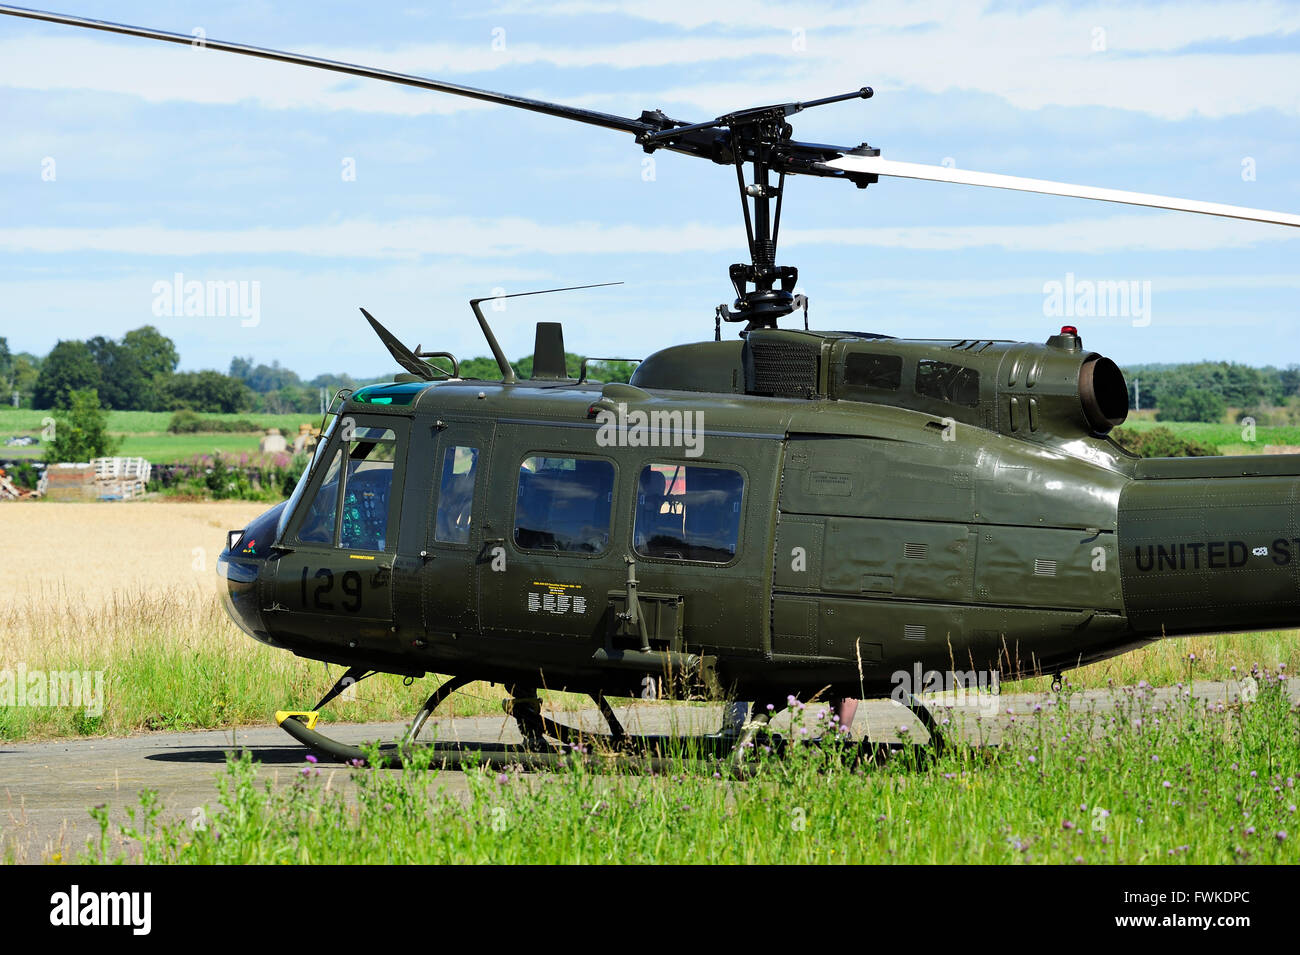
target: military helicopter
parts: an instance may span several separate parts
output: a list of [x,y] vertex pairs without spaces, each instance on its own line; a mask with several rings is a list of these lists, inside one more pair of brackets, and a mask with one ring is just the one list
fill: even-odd
[[[753,720],[738,738],[719,738],[717,751],[736,753],[789,698],[898,696],[898,674],[1055,674],[1171,636],[1300,626],[1300,455],[1139,460],[1108,436],[1128,416],[1128,389],[1114,361],[1084,348],[1078,329],[1066,325],[1041,344],[977,339],[909,340],[868,332],[810,330],[795,268],[776,264],[785,177],[814,176],[868,187],[889,176],[1043,193],[1298,226],[1299,215],[886,160],[871,146],[845,147],[794,140],[789,118],[805,109],[872,96],[870,87],[809,102],[760,106],[689,124],[655,111],[624,117],[309,56],[207,39],[205,47],[467,97],[629,133],[646,152],[665,150],[734,167],[751,261],[730,267],[735,303],[716,308],[713,340],[666,347],[640,362],[628,385],[569,377],[560,325],[538,323],[532,378],[517,377],[476,299],[469,304],[501,372],[500,381],[463,378],[454,355],[408,348],[367,312],[364,316],[403,371],[390,382],[336,395],[314,457],[290,497],[230,536],[219,560],[222,600],[235,623],[260,643],[348,669],[312,710],[277,712],[279,725],[310,748],[345,760],[365,755],[315,732],[318,711],[350,685],[373,674],[451,674],[411,722],[409,743],[446,696],[473,679],[503,683],[527,746],[487,754],[506,761],[549,759],[547,739],[572,740],[574,731],[542,715],[538,688],[590,694],[606,717],[613,740],[631,743],[608,698],[683,696],[756,700]],[[5,6],[7,14],[191,46],[193,36]],[[804,328],[781,328],[777,321],[804,307]],[[911,684],[903,701],[933,727]],[[722,323],[745,323],[738,338],[722,337]]]

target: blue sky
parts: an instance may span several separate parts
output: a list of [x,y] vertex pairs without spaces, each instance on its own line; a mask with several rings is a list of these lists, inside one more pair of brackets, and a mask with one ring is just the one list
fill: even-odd
[[[733,172],[704,161],[659,152],[650,179],[631,136],[475,102],[236,56],[0,16],[0,327],[13,349],[44,353],[60,338],[111,337],[150,322],[178,342],[182,368],[226,368],[234,354],[283,363],[308,377],[328,370],[373,375],[393,366],[356,311],[363,305],[407,341],[468,356],[487,352],[465,302],[471,296],[621,279],[621,287],[514,301],[491,317],[510,357],[529,353],[535,320],[564,320],[569,351],[639,358],[664,345],[711,337],[713,307],[732,298],[726,267],[746,256]],[[871,84],[876,98],[823,107],[794,117],[797,138],[853,145],[865,139],[889,158],[1300,212],[1300,11],[1298,3],[771,3],[668,0],[408,4],[56,2],[57,11],[326,56],[632,116],[653,107],[690,122],[760,103],[816,98]],[[926,182],[886,180],[861,192],[848,184],[800,177],[789,183],[779,262],[799,267],[814,326],[922,337],[1045,339],[1062,321],[1045,313],[1045,284],[1064,280],[1150,282],[1150,323],[1110,314],[1076,318],[1086,345],[1128,363],[1209,359],[1299,364],[1300,229]],[[191,281],[260,283],[260,319],[154,315],[154,285],[179,273]]]

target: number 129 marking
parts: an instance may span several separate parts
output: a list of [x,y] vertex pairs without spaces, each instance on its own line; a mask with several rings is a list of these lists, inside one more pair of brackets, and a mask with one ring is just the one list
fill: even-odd
[[[340,589],[344,597],[341,607],[344,612],[355,613],[362,608],[362,583],[360,574],[356,571],[348,571],[342,574]],[[313,578],[319,581],[312,590],[312,606],[318,610],[329,612],[334,610],[334,603],[326,597],[333,591],[335,576],[333,571],[327,568],[322,568],[315,571]],[[305,609],[308,605],[308,577],[309,569],[304,565],[301,577],[301,603]]]

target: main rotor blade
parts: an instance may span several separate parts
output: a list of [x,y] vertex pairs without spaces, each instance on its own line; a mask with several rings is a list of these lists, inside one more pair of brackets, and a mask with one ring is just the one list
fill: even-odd
[[634,119],[406,74],[300,54],[122,24],[0,4],[0,14],[85,28],[234,53],[373,79],[505,105],[634,134],[655,130],[659,127]]
[[1113,189],[1076,185],[1045,180],[978,172],[961,169],[888,160],[877,157],[847,155],[824,162],[825,166],[850,172],[999,188],[1025,192],[1072,197],[1165,209],[1300,227],[1300,215]]

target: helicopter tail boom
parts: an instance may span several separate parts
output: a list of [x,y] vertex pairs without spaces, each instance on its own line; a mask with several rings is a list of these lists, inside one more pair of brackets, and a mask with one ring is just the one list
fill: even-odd
[[1155,636],[1293,628],[1300,620],[1300,455],[1148,460],[1140,463],[1136,479],[1127,485],[1119,502],[1118,531],[1124,604],[1133,629]]

